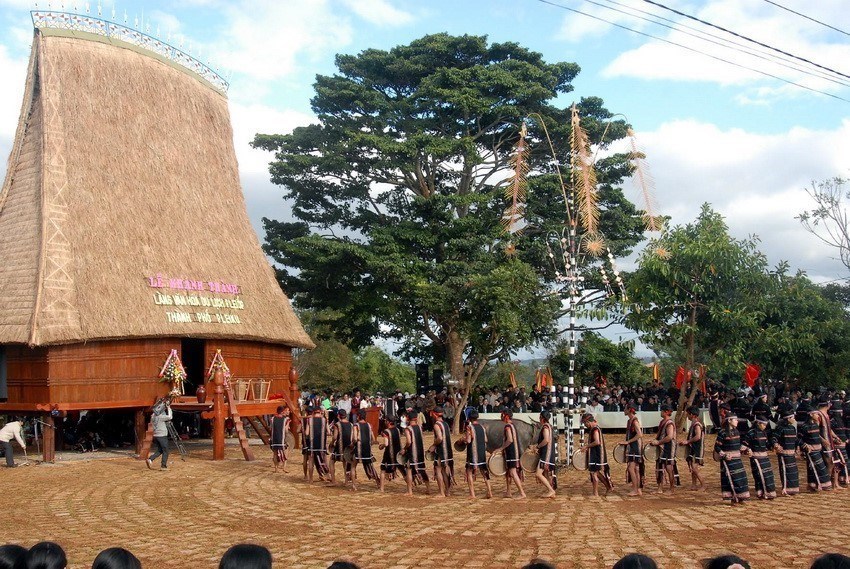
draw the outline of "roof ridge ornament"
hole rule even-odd
[[[191,55],[191,42],[188,53],[162,40],[140,30],[95,16],[79,14],[72,12],[37,9],[31,12],[34,28],[39,29],[56,29],[78,31],[116,39],[145,49],[178,64],[201,77],[222,94],[226,94],[230,83],[221,75],[199,59],[200,52],[196,58]],[[125,11],[124,19],[126,24],[127,16]],[[184,41],[181,34],[181,48]],[[97,9],[100,15],[100,3]]]

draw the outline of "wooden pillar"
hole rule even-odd
[[[212,430],[213,442],[213,460],[224,460],[225,456],[224,450],[225,446],[224,435],[225,437],[225,414],[224,391],[224,378],[222,370],[220,369],[215,372],[213,379],[214,386],[213,409],[213,426]]]
[[[140,456],[146,432],[146,423],[143,409],[136,409],[134,419],[135,443],[135,453]]]
[[[298,388],[299,375],[293,361],[290,365],[289,376],[289,388],[290,392],[288,402],[291,413],[290,429],[294,437],[296,450],[301,448],[301,420],[300,409],[297,407],[300,394]]]
[[[44,420],[45,424],[42,431],[43,435],[43,461],[51,463],[55,461],[56,438],[55,437],[55,425],[53,416],[49,413],[47,413]]]

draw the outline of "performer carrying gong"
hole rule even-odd
[[[513,497],[511,489],[511,481],[515,483],[520,493],[521,498],[526,498],[522,483],[523,475],[520,463],[521,452],[516,429],[512,422],[513,411],[506,407],[501,410],[501,418],[505,424],[504,429],[504,443],[500,449],[504,454],[506,470],[505,478],[506,482],[506,489],[505,496],[509,498]]]
[[[386,418],[387,428],[382,432],[384,452],[381,463],[381,470],[383,474],[380,481],[380,492],[384,491],[385,480],[394,480],[397,472],[405,477],[405,467],[398,463],[397,456],[402,449],[401,436],[401,430],[396,426],[396,416],[390,416]]]
[[[626,460],[627,466],[626,481],[632,485],[632,491],[627,494],[630,496],[638,496],[642,495],[642,489],[644,482],[644,464],[642,452],[642,428],[639,420],[636,415],[637,410],[637,406],[635,402],[631,401],[626,404],[624,414],[629,417],[627,424],[625,446],[626,444]]]
[[[553,435],[553,429],[550,422],[551,414],[547,409],[540,412],[539,418],[541,425],[541,430],[539,434],[537,444],[533,447],[537,452],[539,460],[536,469],[536,478],[549,491],[544,497],[549,498],[553,498],[557,495],[551,483],[551,479],[555,466],[555,449],[558,442]]]
[[[475,499],[474,481],[477,473],[481,473],[487,488],[487,499],[492,498],[492,489],[490,481],[490,474],[486,458],[487,437],[486,430],[478,423],[479,415],[477,410],[473,409],[469,412],[464,439],[467,445],[466,450],[466,477],[469,489],[470,498]]]
[[[607,453],[602,433],[594,416],[588,413],[583,416],[583,421],[588,431],[588,444],[578,450],[588,453],[588,469],[593,491],[593,496],[599,496],[598,489],[600,478],[606,489],[606,495],[613,489],[613,485],[610,475],[610,468],[607,457]]]
[[[687,416],[690,421],[690,425],[686,439],[679,444],[687,445],[688,451],[686,460],[692,479],[691,490],[696,490],[701,491],[705,489],[705,483],[701,473],[701,469],[704,464],[704,443],[705,429],[700,420],[700,411],[696,406],[692,406],[687,409]]]
[[[353,435],[353,442],[355,463],[352,467],[352,490],[356,490],[356,462],[361,464],[368,479],[374,480],[380,489],[380,479],[373,465],[375,459],[372,453],[373,433],[371,426],[366,420],[366,411],[352,412],[352,416],[357,418],[357,422],[354,426]]]
[[[353,477],[353,463],[345,460],[345,449],[349,448],[352,444],[353,436],[353,426],[349,420],[348,414],[344,408],[337,411],[337,417],[338,421],[331,426],[331,447],[330,478],[332,483],[336,483],[335,472],[335,466],[337,462],[343,462],[344,470],[343,484],[347,484]]]
[[[441,406],[437,406],[431,412],[434,435],[434,443],[430,449],[434,454],[434,472],[438,487],[438,497],[449,497],[450,489],[454,482],[454,470],[453,451],[450,438],[450,427],[443,417],[444,411]]]
[[[326,461],[328,428],[326,419],[323,415],[323,410],[319,407],[313,409],[313,414],[307,423],[306,436],[309,446],[309,455],[311,459],[308,466],[308,481],[312,483],[314,470],[317,472],[320,480],[324,480],[329,473],[329,471]]]
[[[405,430],[405,434],[406,444],[404,452],[408,460],[408,464],[406,470],[406,478],[408,489],[406,496],[413,496],[413,485],[424,482],[426,486],[426,494],[430,494],[430,482],[425,465],[424,456],[424,444],[422,436],[422,429],[418,422],[418,414],[415,410],[408,413],[408,426]]]
[[[286,406],[277,406],[275,415],[272,418],[270,447],[273,454],[273,464],[276,473],[279,465],[280,465],[284,473],[287,473],[286,466],[289,448],[286,443],[285,436],[289,429],[290,418],[290,409]]]
[[[661,451],[656,462],[656,481],[658,487],[656,493],[664,494],[665,478],[669,485],[669,492],[674,494],[675,486],[680,482],[676,462],[676,428],[671,418],[672,414],[672,407],[665,403],[660,409],[662,418],[659,424],[655,440],[651,441],[649,445],[660,447]]]

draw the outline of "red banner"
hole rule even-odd
[[[747,364],[745,369],[743,378],[747,386],[751,388],[755,385],[759,377],[761,369],[759,365],[753,364]]]

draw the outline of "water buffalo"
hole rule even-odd
[[[502,420],[487,419],[483,419],[478,422],[485,428],[487,436],[487,451],[492,452],[501,447],[504,443],[504,428],[505,424]],[[513,420],[519,441],[520,452],[524,451],[532,442],[536,443],[541,427],[540,423],[535,421],[531,424],[519,419]]]

